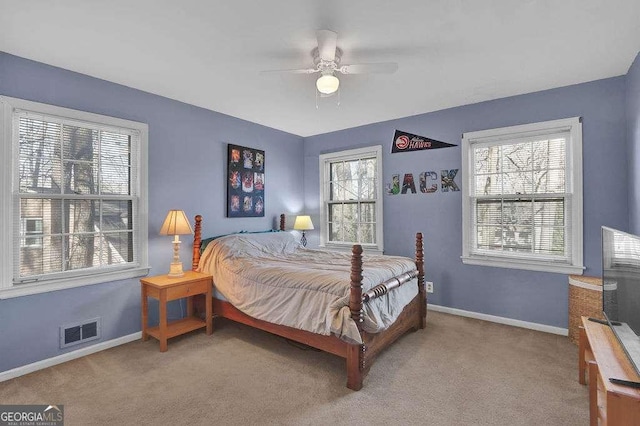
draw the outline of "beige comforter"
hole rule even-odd
[[[348,308],[351,258],[350,253],[300,248],[291,233],[285,232],[238,234],[221,237],[209,243],[201,257],[198,270],[212,274],[216,290],[238,309],[255,318],[324,335],[334,334],[346,341],[362,343],[359,333]],[[405,307],[417,294],[417,283],[415,279],[383,297],[372,300],[364,306],[365,316],[364,329],[369,332],[378,332],[392,324]],[[370,255],[363,256],[363,292],[392,277],[415,269],[414,261],[406,257]]]

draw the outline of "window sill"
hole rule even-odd
[[[73,288],[102,283],[122,280],[140,277],[147,275],[150,269],[149,267],[139,267],[131,269],[81,276],[56,279],[44,282],[14,285],[6,288],[0,289],[0,300],[54,291]]]
[[[462,256],[461,259],[464,264],[495,267],[505,268],[526,270],[542,272],[582,275],[586,267],[563,264],[556,264],[546,261],[540,261],[536,262],[516,259],[510,259],[491,257],[466,257]]]

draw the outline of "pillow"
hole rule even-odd
[[[299,245],[293,235],[289,232],[271,232],[267,233],[261,232],[248,232],[232,234],[218,238],[209,246],[213,251],[226,257],[249,257],[276,256],[292,253],[296,251]]]
[[[264,233],[281,232],[285,232],[280,230],[270,229],[272,230],[258,231],[244,231],[244,230],[234,233],[218,235],[218,236],[211,237],[201,240],[200,250],[200,254],[202,254],[209,243],[221,237],[238,234],[259,234]]]

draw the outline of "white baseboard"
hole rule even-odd
[[[545,332],[564,336],[568,336],[568,329],[529,322],[508,318],[491,315],[469,311],[437,305],[428,304],[428,310],[446,313],[456,315],[503,324]]]
[[[98,352],[117,346],[141,339],[142,335],[141,332],[131,334],[103,342],[60,355],[5,371],[0,373],[0,382],[8,380],[56,365],[92,354]]]

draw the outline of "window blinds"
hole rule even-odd
[[[98,268],[111,268],[137,261],[133,243],[134,229],[133,215],[138,195],[137,174],[139,134],[135,130],[116,128],[17,110],[14,115],[18,152],[16,163],[17,178],[14,184],[14,234],[21,236],[16,241],[14,261],[14,282],[18,283],[59,277],[62,272],[77,271],[87,273]]]
[[[514,257],[534,255],[554,261],[568,262],[571,258],[571,239],[567,237],[570,225],[571,185],[567,168],[567,152],[568,131],[525,138],[474,143],[472,151],[473,177],[471,184],[470,197],[472,217],[472,254],[489,254],[500,252]]]

